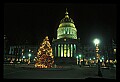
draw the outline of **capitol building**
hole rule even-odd
[[[77,62],[84,62],[84,64],[95,63],[96,58],[95,51],[95,46],[85,45],[81,44],[80,41],[81,39],[77,37],[77,30],[75,26],[74,22],[72,18],[70,18],[70,13],[69,13],[66,8],[65,15],[63,18],[61,18],[58,28],[56,29],[57,35],[56,39],[53,39],[51,45],[52,43],[52,50],[54,57],[55,64],[60,65],[66,64],[70,64],[75,65],[79,63]],[[4,62],[13,62],[26,63],[29,57],[28,58],[28,53],[32,54],[31,55],[31,63],[33,62],[34,64],[34,60],[36,56],[39,46],[40,45],[13,45],[8,47],[8,48],[6,47],[7,43],[7,38],[6,40],[7,34],[4,39]],[[98,48],[101,50],[99,50],[101,62],[106,61],[104,62],[108,62],[109,59],[111,63],[115,61],[116,61],[116,44],[112,44],[110,45],[103,45]]]
[[[65,16],[60,22],[59,26],[57,30],[57,39],[53,39],[52,43],[53,53],[55,57],[55,63],[58,64],[76,64],[76,57],[78,53],[79,50],[78,49],[80,45],[80,39],[77,39],[77,30],[74,24],[74,22],[69,16],[69,14],[66,8]]]

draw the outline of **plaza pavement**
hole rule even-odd
[[[75,65],[73,66],[64,66],[63,68],[59,68],[45,69],[34,68],[34,65],[30,64],[32,65],[22,64],[24,65],[4,65],[3,79],[87,79],[91,78],[95,79],[93,78],[110,79],[116,79],[116,70],[115,68],[107,69],[101,69],[102,75],[104,76],[100,77],[98,75],[97,67],[83,67],[85,66],[80,67]]]

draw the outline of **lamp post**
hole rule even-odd
[[[98,76],[102,77],[102,75],[100,65],[100,54],[98,54],[99,49],[98,46],[99,42],[100,43],[99,39],[95,39],[94,42],[96,49],[96,57],[98,61]]]
[[[30,64],[30,60],[31,54],[28,54],[29,58],[28,62],[28,66]]]
[[[104,55],[102,58],[102,66],[105,66],[104,59]]]
[[[81,53],[79,56],[80,59],[79,60],[79,64],[81,67]]]
[[[81,68],[81,54],[77,56],[76,55],[77,61],[77,65],[80,65]]]
[[[79,60],[78,62],[78,56],[76,56],[77,60],[77,66],[78,64]]]

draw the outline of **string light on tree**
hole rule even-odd
[[[35,67],[40,68],[51,68],[53,66],[54,62],[54,57],[52,53],[52,49],[49,41],[48,36],[46,36],[38,50],[36,60]]]

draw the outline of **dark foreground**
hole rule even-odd
[[[18,66],[4,65],[4,69],[3,76],[4,79],[90,79],[90,78],[94,79],[98,78],[96,79],[116,79],[116,70],[115,68],[107,69],[101,69],[102,75],[104,76],[100,77],[98,76],[98,72],[96,67],[86,67],[82,66],[84,67],[74,66],[67,66],[64,68],[60,68],[44,69],[37,69],[31,66],[32,67],[26,65],[22,66]]]

